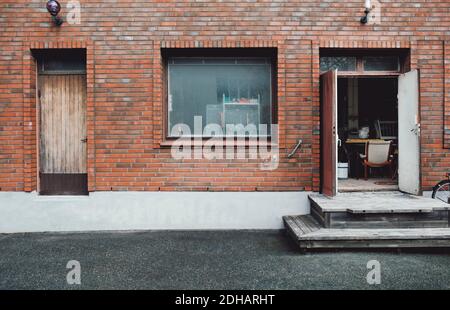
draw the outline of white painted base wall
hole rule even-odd
[[[36,193],[12,192],[1,192],[0,197],[0,233],[63,231],[135,230],[202,230],[225,229],[283,229],[282,216],[287,215],[309,214],[308,192],[95,192],[87,196],[40,196]]]

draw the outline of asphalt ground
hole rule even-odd
[[[283,231],[151,231],[147,232],[41,233],[0,235],[0,289],[228,289],[393,289],[450,289],[450,250],[412,250],[399,252],[385,251],[330,251],[301,254],[296,246]],[[377,260],[380,264],[380,284],[369,285],[366,278],[368,273],[367,262]],[[81,284],[67,284],[67,274],[75,269],[67,267],[67,263],[73,260],[79,261]]]

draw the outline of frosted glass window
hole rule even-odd
[[[337,69],[340,71],[356,71],[356,57],[350,57],[339,56],[335,57],[321,57],[320,60],[320,68],[321,72],[325,72],[333,69]]]
[[[267,124],[269,134],[272,117],[272,89],[271,62],[269,58],[169,58],[168,63],[168,130],[169,136],[176,136],[177,128],[181,124],[189,126],[192,135],[196,134],[194,130],[194,118],[200,116],[202,120],[202,133],[206,125],[215,124],[226,134],[226,124],[247,126],[252,124],[258,129],[260,124]]]
[[[399,57],[395,56],[380,56],[376,57],[370,56],[372,57],[365,57],[363,58],[364,68],[365,71],[399,71]]]

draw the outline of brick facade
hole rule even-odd
[[[411,67],[421,69],[422,169],[423,189],[428,189],[443,176],[450,166],[450,32],[450,1],[402,1],[382,0],[382,17],[379,25],[360,25],[359,20],[362,14],[364,2],[359,0],[339,1],[153,1],[81,1],[81,22],[78,26],[65,23],[59,28],[52,26],[43,1],[2,1],[0,16],[0,190],[5,191],[32,191],[37,189],[36,111],[36,74],[31,49],[56,48],[87,48],[87,110],[89,191],[100,191],[303,191],[318,190],[320,175],[320,155],[319,48],[411,48]],[[280,165],[276,171],[261,171],[256,160],[177,161],[170,157],[170,148],[164,146],[164,119],[163,72],[161,48],[229,48],[268,47],[277,48],[278,76],[278,123],[280,127]],[[298,155],[290,160],[286,155],[300,137],[304,142]],[[61,0],[63,19],[67,10],[67,0]]]
[[[450,148],[450,41],[445,41],[444,46],[444,65],[445,73],[444,71],[445,77],[445,96],[444,100],[445,100],[444,108],[445,112],[444,121],[445,127],[444,144],[445,148]]]

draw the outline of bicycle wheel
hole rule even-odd
[[[446,203],[450,204],[450,180],[446,180],[439,182],[433,189],[433,191],[432,198],[441,200],[442,201]]]

